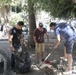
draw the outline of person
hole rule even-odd
[[[1,25],[1,33],[3,30],[3,26],[5,25]]]
[[[72,66],[73,60],[72,55],[73,47],[75,42],[76,36],[74,29],[69,25],[68,24],[63,22],[64,23],[59,23],[58,26],[55,22],[51,22],[50,25],[50,29],[54,30],[54,32],[56,35],[56,43],[54,47],[55,50],[57,48],[59,44],[61,39],[60,36],[61,36],[66,40],[64,44],[64,45],[66,49],[65,50],[67,54],[68,70],[69,71],[63,73],[65,74],[69,74],[70,75],[72,72]]]
[[[21,45],[21,41],[24,41],[25,46],[26,45],[26,41],[24,39],[22,32],[22,27],[24,26],[24,22],[23,21],[19,21],[18,23],[17,21],[17,25],[10,29],[9,34],[9,42],[12,53],[11,58],[11,68],[14,72],[16,70],[15,67],[15,59],[14,52],[17,52],[15,51],[19,49]]]
[[[67,23],[70,25],[71,25],[71,28],[72,26],[76,34],[76,26],[75,28],[76,24],[76,21],[74,20],[72,20]],[[67,60],[66,57],[67,59],[66,49],[64,45],[64,57],[63,58],[66,62]],[[64,38],[63,37],[63,39],[64,39]]]
[[[36,59],[37,61],[36,62],[38,63],[40,59],[40,57],[43,62],[44,60],[44,51],[45,47],[44,42],[44,34],[46,34],[48,45],[49,47],[49,36],[46,29],[44,28],[42,23],[39,23],[39,27],[34,30],[34,35],[33,33],[35,45],[36,51]]]

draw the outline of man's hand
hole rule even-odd
[[[27,46],[27,42],[24,42],[24,45]]]
[[[48,43],[47,45],[49,48],[50,44],[50,43]]]
[[[13,46],[10,47],[12,52],[16,51],[15,50]]]
[[[57,48],[59,44],[61,39],[60,40],[60,35],[57,35],[56,38],[56,42],[54,48],[55,50]]]
[[[36,43],[38,48],[39,48],[39,44],[37,43]]]
[[[57,45],[55,45],[54,48],[55,50],[57,47]]]

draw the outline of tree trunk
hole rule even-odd
[[[35,46],[33,38],[33,32],[36,27],[36,23],[34,10],[33,4],[34,5],[31,1],[32,0],[28,1],[28,5],[29,13],[29,39],[28,37],[29,46]]]
[[[1,14],[4,20],[4,22],[5,24],[9,22],[8,14],[10,13],[10,6],[8,5],[2,5],[0,11]]]

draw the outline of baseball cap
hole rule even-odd
[[[39,27],[43,27],[43,23],[39,23]]]

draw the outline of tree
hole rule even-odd
[[[44,10],[51,13],[49,14],[51,15],[55,18],[65,18],[66,19],[76,17],[76,4],[71,0],[29,0],[31,1],[28,0],[28,10],[30,10],[29,13],[29,25],[30,29],[29,36],[29,43],[32,44],[33,44],[33,35],[32,37],[33,33],[33,32],[36,26],[36,24],[35,21],[36,23],[35,16],[35,11],[39,9]]]
[[[51,15],[56,18],[58,17],[59,18],[69,18],[76,17],[76,12],[75,14],[76,10],[76,4],[71,0],[37,0],[42,3],[41,6],[42,4],[42,9],[43,9],[48,12],[50,12]]]
[[[3,1],[3,0],[0,0],[0,3],[3,4],[1,5],[1,14],[4,19],[6,21],[8,18],[7,16],[8,16],[9,11],[7,11],[7,8],[5,8],[5,5],[9,6],[10,7],[9,4],[14,5],[15,3],[17,3],[21,1],[22,2],[23,1],[23,2],[26,2],[26,5],[22,5],[22,7],[20,6],[22,8],[22,10],[25,10],[26,11],[27,10],[28,11],[28,17],[29,17],[29,44],[32,45],[34,44],[34,41],[33,41],[33,32],[36,27],[36,21],[35,21],[35,13],[34,13],[34,0],[31,0],[29,1],[29,0],[26,0],[26,1],[25,0],[17,0],[16,2],[15,0],[5,0]],[[13,2],[13,3],[12,3]],[[23,3],[24,4],[24,3]],[[10,9],[9,10],[10,10]],[[22,12],[22,11],[21,11]]]
[[[33,4],[32,0],[29,1],[29,0],[28,1],[28,8],[29,16],[28,14],[29,18],[29,30],[30,28],[29,33],[29,37],[28,42],[29,40],[29,45],[34,46],[33,33],[33,32],[36,27],[36,22],[34,9],[34,2]]]
[[[4,23],[9,23],[9,18],[8,17],[10,10],[10,4],[11,0],[0,0],[0,5],[1,3],[0,8],[0,12],[4,20]]]
[[[20,0],[18,0],[16,1],[16,0],[0,0],[0,13],[1,13],[1,15],[3,18],[5,23],[9,22],[9,14],[11,9],[11,6],[14,11],[15,6],[17,8],[17,12],[21,11],[21,9],[19,7],[22,7],[20,6]],[[14,6],[14,7],[13,7]],[[18,7],[19,6],[19,7]]]
[[[23,7],[22,8],[25,12],[27,10],[28,11],[29,23],[29,31],[30,29],[29,34],[29,44],[32,45],[34,44],[33,37],[33,32],[36,27],[36,18],[35,20],[36,11],[40,10],[44,10],[50,13],[50,15],[51,15],[55,18],[65,18],[66,19],[76,17],[76,4],[71,0],[20,0],[26,2],[25,5],[23,2]],[[11,0],[0,0],[0,3],[4,1],[7,2],[7,1],[10,2]],[[16,0],[13,0],[14,1]]]

